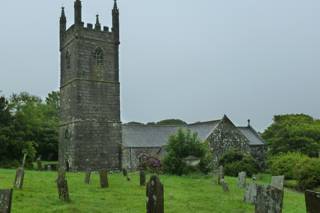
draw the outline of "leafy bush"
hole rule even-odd
[[[224,171],[226,175],[231,176],[237,176],[239,172],[244,171],[246,172],[248,176],[252,176],[252,175],[257,173],[258,171],[258,165],[257,163],[251,155],[242,153],[236,150],[232,150],[227,152],[222,156],[222,157],[219,162],[219,164],[224,166]]]
[[[284,175],[286,179],[296,179],[297,177],[297,169],[298,165],[303,163],[304,162],[309,159],[309,157],[300,153],[286,153],[288,154],[283,154],[272,157],[268,162],[271,174],[274,175]]]
[[[320,159],[318,158],[309,158],[309,159],[303,162],[300,162],[299,166],[298,164],[297,175],[298,185],[299,189],[304,190],[309,189],[313,189],[320,186]]]
[[[164,167],[164,171],[167,173],[179,175],[187,174],[191,172],[195,172],[199,171],[205,173],[210,172],[210,166],[211,158],[207,143],[203,143],[198,137],[196,133],[193,133],[189,130],[179,129],[176,134],[170,136],[168,145],[166,148],[167,153],[164,159],[163,163]],[[192,156],[196,157],[200,159],[200,164],[196,167],[191,167],[186,164],[184,160],[187,156]]]

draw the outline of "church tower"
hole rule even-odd
[[[60,166],[72,171],[96,170],[107,169],[112,170],[121,168],[121,136],[120,103],[119,62],[119,11],[115,0],[112,12],[112,29],[101,26],[98,14],[96,17],[96,23],[84,25],[81,12],[82,4],[80,0],[76,0],[74,4],[74,23],[71,27],[67,29],[67,22],[64,9],[63,7],[60,19],[61,80],[60,83],[61,103],[59,140],[59,160]]]

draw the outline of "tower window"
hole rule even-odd
[[[66,65],[67,69],[70,69],[71,67],[71,55],[68,50],[66,53]]]
[[[103,65],[104,63],[104,59],[103,52],[101,48],[97,48],[95,52],[96,65],[99,66]]]

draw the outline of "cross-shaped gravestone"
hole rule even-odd
[[[255,213],[281,213],[282,211],[283,201],[283,197],[284,195],[283,190],[270,186],[266,186],[268,187],[258,185],[257,188],[257,197],[255,205]]]
[[[221,166],[219,166],[218,173],[218,184],[221,184],[221,180],[224,179],[224,168],[221,164]]]
[[[85,184],[90,184],[91,172],[92,171],[87,171],[85,174],[85,182],[84,180]]]
[[[24,169],[23,167],[19,167],[16,171],[16,174],[14,184],[14,188],[18,189],[22,189],[23,185],[24,177]]]
[[[65,175],[65,171],[59,170],[58,173],[57,184],[59,199],[66,202],[70,201],[68,186],[67,180]]]
[[[146,207],[147,211],[145,212],[150,213],[164,213],[164,190],[163,186],[158,177],[158,176],[153,175],[155,176],[152,176],[147,184],[146,190],[147,202]]]
[[[256,202],[257,191],[257,187],[256,183],[251,183],[247,186],[244,197],[244,202],[248,203],[253,204]]]
[[[308,190],[306,191],[305,192],[305,198],[307,213],[319,213],[320,211],[320,193],[318,192],[316,192]]]
[[[101,188],[108,188],[109,186],[108,178],[108,174],[107,170],[103,170],[99,171],[100,180],[100,184]]]
[[[13,190],[11,189],[8,189],[4,190],[0,190],[0,212],[3,213],[9,213],[11,212],[11,208],[12,198]]]
[[[246,186],[246,172],[243,171],[239,173],[238,176],[238,187],[243,188],[247,187]]]
[[[285,177],[283,176],[272,176],[271,182],[271,186],[272,186],[281,190],[283,190],[284,181]]]
[[[140,179],[140,186],[145,186],[146,182],[146,178],[145,171],[141,169],[139,173]]]

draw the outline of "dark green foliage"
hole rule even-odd
[[[246,172],[248,176],[253,176],[252,175],[257,173],[258,171],[258,165],[257,163],[252,156],[248,154],[244,154],[236,150],[233,150],[226,152],[222,157],[219,162],[219,164],[224,166],[224,171],[226,175],[231,176],[238,176],[238,172],[244,171]]]
[[[184,121],[179,119],[165,119],[167,120],[162,120],[156,123],[156,124],[161,125],[184,125],[188,124]]]
[[[28,153],[27,163],[30,163],[37,155],[41,155],[43,160],[57,160],[58,144],[58,129],[59,97],[59,93],[55,92],[49,93],[45,103],[39,98],[25,92],[18,94],[13,94],[8,101],[5,97],[0,97],[0,165],[5,166],[11,165],[11,162],[21,162],[24,151]]]
[[[320,159],[318,158],[309,158],[309,159],[298,166],[297,176],[298,184],[299,189],[304,190],[309,189],[313,189],[320,186]]]
[[[274,116],[274,121],[272,125],[263,133],[262,137],[268,142],[270,155],[275,155],[283,153],[294,152],[298,152],[302,153],[311,157],[315,157],[319,155],[320,147],[320,120],[315,120],[311,117],[307,115],[301,114],[292,114],[290,115],[280,115]]]
[[[205,173],[209,172],[210,168],[209,168],[211,156],[208,148],[208,144],[201,142],[196,133],[193,133],[189,130],[179,129],[175,135],[170,136],[168,145],[166,148],[167,154],[164,159],[164,171],[171,174],[181,175],[186,174],[193,172],[200,171]],[[187,156],[192,156],[196,157],[200,159],[200,164],[195,168],[187,166],[184,160]]]

